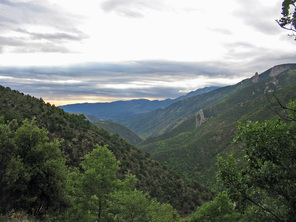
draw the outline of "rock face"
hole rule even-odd
[[[288,65],[279,65],[281,66],[276,66],[272,68],[270,72],[270,76],[276,76],[281,73],[289,69],[291,67]]]
[[[251,80],[252,80],[253,84],[254,83],[258,82],[259,76],[257,71],[254,76],[253,76]]]
[[[196,121],[196,128],[200,126],[208,120],[205,118],[205,117],[203,109],[200,109],[196,114],[196,119],[195,117]]]

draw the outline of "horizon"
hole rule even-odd
[[[104,102],[147,98],[153,100],[157,99],[176,98],[186,93],[203,87],[216,85],[221,86],[234,84],[277,65],[295,62],[295,41],[289,36],[290,32],[281,28],[275,20],[281,17],[282,0],[272,0],[267,2],[263,0],[238,1],[234,0],[223,2],[216,0],[210,2],[189,0],[127,0],[123,2],[115,0],[89,0],[83,1],[55,0],[6,0],[0,2],[0,9],[2,13],[0,20],[0,84],[43,99],[47,102],[58,106],[66,104]]]

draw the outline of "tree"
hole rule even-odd
[[[1,175],[0,180],[1,195],[0,207],[2,213],[7,213],[11,211],[24,211],[29,214],[40,216],[46,214],[53,214],[66,207],[68,202],[67,189],[67,171],[65,165],[65,160],[62,156],[59,148],[60,144],[57,140],[53,141],[49,140],[47,130],[38,128],[35,124],[35,120],[29,121],[26,119],[20,127],[16,121],[12,121],[8,124],[0,124],[0,146],[1,150],[0,157],[0,171]]]
[[[109,214],[112,215],[112,221],[119,221],[142,222],[148,222],[152,221],[159,222],[169,222],[180,221],[180,218],[178,214],[173,208],[170,204],[162,204],[158,202],[147,194],[143,193],[142,191],[129,189],[130,190],[120,190],[112,194],[110,201],[109,208]]]
[[[152,221],[167,222],[179,221],[179,214],[168,204],[161,204],[154,199],[150,198],[148,194],[145,194],[141,191],[135,190],[134,187],[137,181],[134,175],[128,175],[122,180],[118,179],[116,175],[119,169],[119,163],[111,151],[105,146],[98,146],[92,152],[86,155],[81,163],[82,170],[76,170],[72,172],[70,178],[71,187],[72,207],[67,210],[60,220],[71,221],[138,221]]]
[[[244,124],[241,123],[235,140],[244,147],[244,157],[240,159],[235,159],[232,154],[225,160],[219,156],[218,160],[218,166],[219,168],[218,177],[226,189],[232,201],[236,203],[236,209],[245,214],[245,216],[254,219],[254,217],[259,220],[284,221],[295,221],[296,215],[296,124],[295,120],[296,114],[296,101],[289,103],[287,108],[289,116],[292,121],[286,122],[281,119],[262,122],[264,123],[254,122],[248,122]]]
[[[66,217],[67,217],[73,221],[96,221],[94,220],[102,221],[106,215],[107,201],[110,194],[123,185],[121,180],[117,179],[116,175],[119,169],[119,163],[111,151],[105,146],[98,146],[92,152],[86,155],[81,163],[82,171],[75,170],[71,175],[72,181],[72,194],[74,207],[70,209]]]
[[[295,6],[296,0],[284,0],[282,4],[282,18],[279,20],[277,20],[278,24],[283,28],[291,31],[296,32],[296,10],[295,12],[296,4]]]
[[[197,208],[197,211],[190,216],[190,222],[209,222],[207,221],[216,222],[229,222],[238,221],[241,215],[234,210],[234,206],[231,202],[229,197],[228,197],[226,192],[222,192],[217,195],[217,196],[213,201],[206,203],[202,206]]]

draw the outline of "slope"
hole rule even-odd
[[[111,121],[98,121],[100,122],[96,122],[93,124],[100,128],[108,130],[110,133],[110,134],[114,135],[118,134],[119,137],[124,139],[130,143],[130,144],[135,145],[141,142],[143,140],[133,132],[126,127],[118,123]]]
[[[215,180],[215,169],[216,156],[235,151],[240,155],[240,149],[232,143],[238,121],[245,121],[249,120],[258,121],[262,121],[266,119],[277,118],[276,110],[279,113],[281,110],[273,93],[285,104],[291,99],[296,99],[296,66],[292,64],[277,66],[259,75],[255,75],[253,78],[245,80],[233,86],[228,87],[216,90],[217,91],[228,89],[229,93],[224,95],[223,99],[220,98],[217,102],[200,110],[168,132],[157,137],[148,138],[148,139],[139,144],[139,148],[150,153],[153,159],[160,161],[180,172],[184,173],[190,178],[197,178],[205,184],[212,185]]]
[[[57,139],[61,140],[61,149],[67,161],[67,166],[78,166],[83,156],[98,145],[107,145],[121,163],[121,169],[118,177],[122,178],[126,174],[133,173],[139,180],[137,188],[151,194],[151,196],[155,197],[161,202],[170,202],[182,215],[186,215],[193,211],[200,205],[211,197],[211,193],[206,189],[194,181],[190,181],[159,163],[151,159],[149,155],[140,151],[122,139],[111,135],[105,130],[98,128],[85,119],[84,115],[71,115],[65,112],[61,109],[49,104],[45,104],[43,100],[32,97],[11,89],[0,86],[0,115],[4,116],[6,122],[15,119],[19,122],[27,118],[28,119],[36,118],[37,126],[46,128],[49,132],[50,139]]]
[[[168,132],[188,118],[194,115],[200,110],[209,107],[222,101],[228,96],[233,95],[250,84],[259,77],[256,75],[249,79],[245,80],[235,85],[219,88],[211,92],[202,94],[179,101],[172,104],[164,109],[158,110],[153,111],[146,115],[132,119],[124,123],[125,127],[126,126],[138,135],[143,138],[147,138],[153,136],[157,136],[162,134]],[[269,77],[269,74],[274,75],[292,68],[296,65],[290,64],[280,65],[268,70],[260,75],[260,81]]]
[[[153,136],[157,136],[170,131],[179,124],[185,120],[193,115],[200,110],[210,106],[222,100],[226,96],[231,93],[235,93],[240,88],[240,84],[235,86],[230,86],[219,88],[213,91],[188,98],[178,101],[163,109],[153,111],[146,115],[134,118],[130,120],[122,123],[127,127],[143,138],[147,138]]]

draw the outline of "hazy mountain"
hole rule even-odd
[[[156,137],[151,137],[139,144],[140,149],[150,153],[153,159],[160,161],[191,178],[197,178],[207,184],[211,184],[215,183],[215,174],[216,170],[215,166],[217,155],[224,155],[229,152],[236,151],[236,155],[241,155],[241,148],[236,146],[232,143],[237,127],[239,121],[247,122],[247,120],[258,121],[262,121],[268,119],[278,118],[277,113],[283,111],[276,100],[279,99],[284,105],[291,99],[296,99],[296,64],[287,64],[273,67],[260,75],[256,74],[251,78],[243,81],[235,85],[221,88],[211,92],[174,103],[165,109],[152,113],[137,120],[137,124],[146,124],[142,127],[147,131],[140,131],[147,134],[149,131],[148,123],[153,131],[156,127],[155,123],[158,119],[158,125],[163,126],[154,132],[160,133],[163,130],[165,133]],[[150,118],[152,122],[145,123]],[[169,126],[170,130],[166,131]]]
[[[97,117],[102,120],[110,120],[108,119],[117,120],[124,120],[133,118],[137,116],[141,116],[150,112],[158,109],[162,109],[177,101],[196,95],[208,92],[219,87],[212,86],[214,87],[206,87],[189,93],[185,95],[175,99],[157,100],[138,99],[127,101],[119,101],[107,103],[92,103],[72,104],[68,105],[60,106],[64,111],[69,112],[76,112],[93,115]]]

